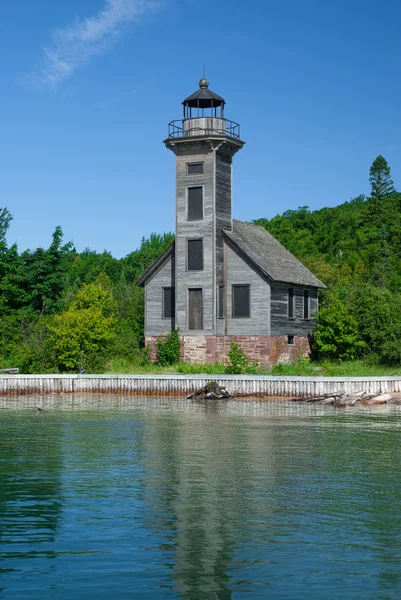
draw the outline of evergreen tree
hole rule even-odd
[[[370,175],[369,179],[371,186],[371,199],[374,201],[379,202],[390,195],[395,192],[394,184],[391,178],[390,168],[386,160],[380,154],[372,164],[370,168]]]

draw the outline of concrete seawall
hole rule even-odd
[[[201,387],[211,380],[215,380],[226,387],[231,393],[247,396],[270,396],[307,397],[341,391],[349,393],[363,390],[368,394],[387,392],[401,392],[401,377],[294,377],[235,375],[182,375],[178,374],[154,375],[80,375],[0,375],[0,396],[33,394],[38,395],[66,393],[92,393],[142,395],[185,396]]]

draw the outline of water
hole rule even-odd
[[[1,399],[0,409],[0,598],[15,600],[173,598],[202,599],[261,598],[296,599],[348,598],[395,599],[401,596],[401,408],[386,407],[337,410],[331,407],[309,407],[278,401],[199,402],[156,399],[54,396],[45,398]],[[41,414],[35,409],[35,402],[46,408]]]

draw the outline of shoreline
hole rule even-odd
[[[109,374],[93,375],[81,374],[61,375],[0,375],[0,396],[67,394],[106,394],[168,396],[179,396],[188,395],[212,381],[216,381],[238,397],[256,397],[260,396],[305,398],[338,392],[353,393],[363,390],[368,394],[393,393],[401,393],[401,376],[385,377],[320,377],[286,376],[228,375],[201,375],[165,374],[161,375],[145,374]]]

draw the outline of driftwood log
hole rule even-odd
[[[221,386],[215,381],[211,381],[204,386],[200,389],[188,395],[187,399],[203,398],[206,399],[215,399],[232,398],[233,396],[227,391],[225,387]]]
[[[0,369],[0,374],[18,374],[19,372],[19,368],[9,368],[5,369]]]
[[[336,392],[329,394],[305,398],[293,398],[290,400],[296,402],[315,403],[325,405],[331,405],[337,407],[355,406],[357,404],[368,405],[381,404],[385,404],[392,400],[392,395],[387,393],[379,394],[368,394],[363,390],[349,394],[342,392]]]

